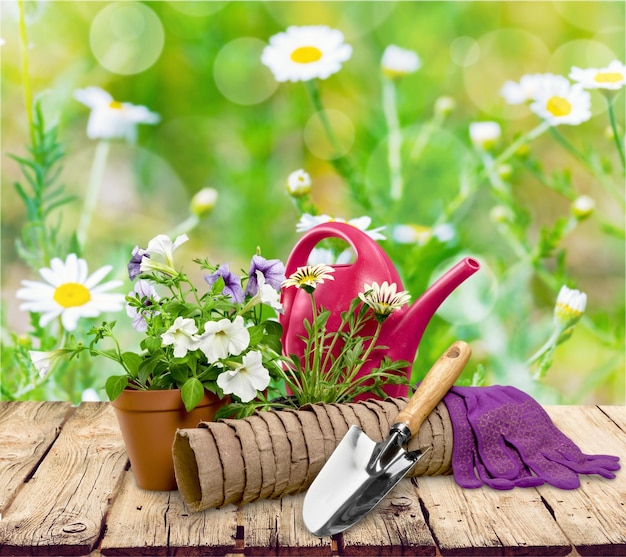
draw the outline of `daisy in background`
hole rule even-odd
[[[75,90],[74,98],[91,109],[87,127],[87,134],[90,139],[124,139],[131,144],[137,141],[137,124],[157,124],[160,120],[160,116],[152,112],[146,107],[125,102],[116,101],[109,93],[98,87],[92,86],[86,88]]]
[[[336,218],[325,214],[319,215],[313,215],[306,213],[301,216],[299,221],[296,225],[296,232],[305,232],[320,224],[330,222],[336,222],[345,223],[355,227],[364,232],[371,238],[376,241],[380,240],[384,240],[387,238],[380,232],[386,228],[384,226],[371,229],[369,227],[372,221],[371,217],[367,216],[363,216],[347,220],[340,218]]]
[[[501,95],[508,104],[514,105],[526,103],[535,100],[537,92],[548,85],[555,86],[558,84],[565,86],[569,85],[569,81],[565,77],[549,73],[538,73],[534,74],[526,74],[521,77],[519,82],[515,82],[511,80],[506,81],[500,91]]]
[[[591,101],[590,94],[579,85],[572,85],[563,77],[564,81],[560,79],[546,80],[534,94],[534,99],[529,108],[550,126],[556,126],[561,124],[576,125],[591,119]]]
[[[607,66],[603,68],[591,68],[583,69],[576,66],[572,67],[569,75],[570,79],[578,83],[585,89],[595,89],[618,90],[622,88],[626,85],[626,66],[618,60],[614,60]]]
[[[489,150],[496,146],[501,136],[501,128],[498,122],[490,121],[484,121],[482,122],[472,122],[469,126],[469,134],[471,142],[476,148],[484,150]]]
[[[121,286],[122,281],[114,280],[99,284],[112,269],[111,265],[103,266],[89,276],[87,261],[72,253],[66,257],[65,262],[58,258],[53,258],[50,263],[50,268],[42,268],[39,272],[45,282],[22,280],[23,287],[16,292],[16,298],[26,301],[20,305],[20,309],[41,314],[39,324],[42,328],[59,316],[63,327],[66,331],[73,331],[77,326],[78,319],[96,317],[102,313],[120,311],[124,306],[124,295],[115,293],[108,293],[111,289]]]
[[[286,82],[308,81],[316,78],[325,79],[340,70],[342,63],[347,61],[352,55],[352,47],[344,42],[343,33],[324,25],[314,25],[310,26],[291,26],[285,31],[272,36],[269,41],[269,45],[264,48],[260,61],[269,68],[278,82]]]
[[[420,58],[417,53],[411,50],[405,49],[395,45],[390,45],[386,47],[381,60],[381,67],[384,75],[390,78],[396,78],[406,76],[419,70],[422,64]]]
[[[301,197],[309,195],[311,191],[312,183],[310,175],[302,169],[299,169],[289,174],[286,181],[286,189],[290,196],[295,197]]]

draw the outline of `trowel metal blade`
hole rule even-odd
[[[303,505],[303,519],[306,526],[312,533],[318,536],[334,535],[341,532],[355,524],[376,506],[409,471],[422,455],[421,451],[409,452],[399,446],[390,457],[385,458],[385,464],[382,468],[374,469],[369,465],[373,456],[383,444],[374,442],[358,427],[352,426],[348,431],[307,491]]]

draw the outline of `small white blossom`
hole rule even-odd
[[[270,376],[268,371],[262,364],[262,354],[258,351],[251,351],[243,356],[241,365],[232,370],[228,370],[221,373],[217,378],[217,384],[222,389],[225,394],[233,394],[241,399],[242,402],[249,402],[256,396],[258,391],[261,391],[267,388],[270,382]]]
[[[312,182],[310,175],[302,169],[299,169],[289,174],[286,183],[286,188],[289,194],[294,197],[300,197],[310,194]]]
[[[552,126],[563,124],[576,125],[591,119],[591,101],[590,94],[579,85],[571,85],[566,79],[566,83],[554,81],[545,84],[536,93],[534,102],[530,105],[530,109]]]
[[[190,205],[190,209],[192,213],[200,217],[206,217],[211,213],[217,204],[218,192],[216,189],[207,187],[202,189],[195,194],[192,199]]]
[[[586,308],[587,299],[587,295],[579,290],[571,289],[563,284],[558,294],[554,312],[555,321],[563,327],[570,327],[576,323],[582,316]]]
[[[193,319],[185,318],[178,316],[171,327],[166,332],[161,335],[163,346],[174,345],[174,356],[180,358],[185,356],[188,351],[193,351],[198,347],[196,338],[197,328]]]
[[[569,82],[565,77],[550,73],[544,73],[540,74],[527,74],[521,77],[520,82],[506,81],[500,92],[507,103],[513,105],[526,103],[535,99],[538,91],[546,87],[568,86]]]
[[[473,145],[480,149],[487,150],[493,148],[499,140],[501,136],[501,127],[497,122],[491,121],[485,121],[481,122],[472,122],[469,126],[469,133],[470,139]]]
[[[341,32],[323,25],[313,25],[309,26],[291,26],[284,32],[279,33],[271,37],[268,45],[263,51],[261,60],[272,72],[276,80],[280,82],[291,81],[308,81],[315,78],[324,79],[339,71],[343,62],[347,61],[351,57],[352,47],[344,42],[344,37]]]
[[[606,67],[598,69],[594,68],[583,69],[578,67],[572,67],[569,77],[586,89],[597,89],[618,90],[626,85],[626,66],[618,60],[614,60]]]
[[[395,45],[388,45],[384,51],[381,62],[383,73],[389,77],[401,77],[415,72],[421,68],[421,60],[417,53],[411,50],[405,49]]]
[[[84,89],[75,90],[74,98],[91,109],[87,130],[87,134],[90,139],[124,139],[130,143],[135,143],[137,136],[137,124],[157,124],[160,120],[160,116],[143,106],[134,105],[130,103],[116,101],[109,93],[98,87],[91,86]]]

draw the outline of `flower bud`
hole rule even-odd
[[[581,195],[576,198],[573,202],[570,208],[572,215],[578,220],[583,220],[589,217],[593,212],[595,208],[595,201],[592,197],[585,195]]]
[[[418,70],[421,66],[421,60],[416,52],[393,45],[389,45],[385,50],[381,62],[382,71],[385,75],[390,78],[402,77]]]
[[[565,284],[560,289],[557,299],[554,311],[554,317],[556,322],[564,329],[570,328],[580,320],[586,308],[587,296],[585,293],[578,290],[568,288]]]
[[[489,121],[483,122],[472,122],[469,126],[469,134],[471,142],[478,148],[484,150],[489,150],[495,147],[501,136],[501,130],[500,126],[497,122]]]
[[[497,205],[492,208],[490,212],[490,217],[491,221],[497,224],[502,224],[509,223],[513,221],[513,216],[512,212],[509,208],[502,205]]]
[[[435,101],[434,110],[435,114],[446,117],[450,115],[456,108],[457,104],[454,98],[447,96],[441,96]]]
[[[509,164],[505,163],[500,165],[497,168],[497,173],[499,177],[503,180],[508,180],[511,178],[513,171],[513,167]]]
[[[194,195],[191,201],[190,206],[191,212],[201,218],[209,215],[216,205],[218,197],[218,191],[212,188],[203,188]]]
[[[299,169],[289,174],[286,184],[286,188],[289,194],[293,197],[302,197],[308,195],[311,190],[312,181],[310,175],[302,169]]]

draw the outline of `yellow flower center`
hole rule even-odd
[[[75,307],[84,305],[91,300],[91,295],[89,289],[82,284],[69,282],[71,283],[65,283],[57,287],[54,293],[53,298],[58,304],[65,308]]]
[[[320,60],[322,58],[322,54],[321,50],[316,47],[312,46],[303,46],[295,49],[291,54],[291,60],[297,63],[302,64],[306,64]]]
[[[556,96],[552,96],[548,101],[546,107],[551,114],[556,117],[565,116],[571,113],[572,107],[571,103],[566,99],[562,97]]]
[[[599,72],[595,75],[594,80],[599,83],[615,83],[620,81],[624,79],[624,75],[619,72]]]
[[[116,110],[121,110],[123,109],[123,105],[121,102],[113,100],[108,104],[109,108]]]

